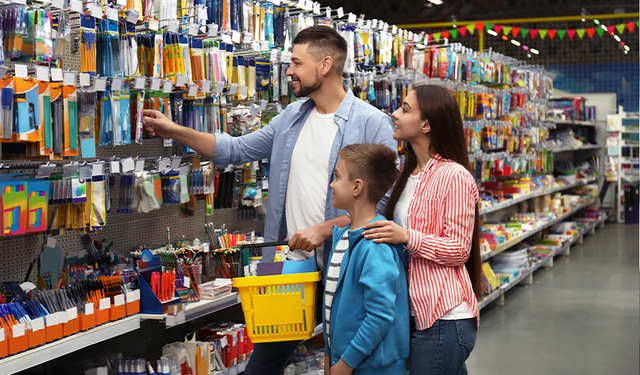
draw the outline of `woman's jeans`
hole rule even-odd
[[[475,318],[459,320],[437,320],[430,328],[420,331],[415,329],[415,323],[412,316],[411,323],[412,328],[411,345],[410,375],[468,375],[465,363],[474,347],[477,335],[477,324]]]

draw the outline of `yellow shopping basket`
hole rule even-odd
[[[317,284],[321,277],[319,272],[297,274],[266,276],[248,276],[233,279],[233,287],[238,288],[248,334],[252,342],[259,343],[300,340],[308,339],[312,336],[315,326],[315,304]]]

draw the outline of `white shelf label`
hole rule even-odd
[[[36,78],[38,81],[45,82],[49,82],[49,68],[45,67],[36,67]]]
[[[106,91],[106,86],[107,82],[106,78],[96,78],[94,82],[94,85],[95,91],[102,92]]]
[[[90,75],[86,73],[80,73],[79,76],[79,86],[81,87],[85,87],[90,86]]]
[[[191,97],[196,97],[198,93],[198,86],[196,85],[189,85],[188,92],[188,96]]]
[[[352,13],[349,13],[348,16],[348,23],[353,24],[355,24],[357,20],[356,15]]]
[[[138,289],[132,292],[134,297],[134,301],[136,301],[140,300],[140,290]]]
[[[62,69],[58,68],[52,68],[51,71],[51,80],[55,82],[58,82],[63,81],[63,73]]]
[[[18,78],[24,78],[24,79],[28,78],[28,66],[26,65],[18,64],[14,66],[15,72],[15,76]]]
[[[184,276],[183,284],[185,288],[190,288],[191,286],[190,282],[190,278],[186,276]]]
[[[136,159],[135,162],[135,172],[140,172],[144,171],[144,164],[145,160],[143,159]]]
[[[138,90],[144,90],[146,85],[146,77],[136,77],[135,79],[134,88]]]
[[[0,342],[4,342],[6,338],[4,328],[0,328]]]
[[[233,31],[232,34],[231,39],[234,44],[236,44],[240,43],[241,39],[241,34],[239,32],[235,31]]]
[[[331,9],[330,7],[326,7],[326,16],[327,18],[331,18]]]
[[[101,6],[96,4],[93,4],[91,8],[91,16],[98,19],[102,19],[103,17],[103,11]]]
[[[59,324],[59,316],[55,313],[50,314],[45,316],[46,325],[47,327],[51,327],[55,326]]]
[[[188,31],[189,35],[194,36],[198,35],[199,33],[199,25],[196,23],[190,23]]]
[[[177,32],[178,30],[178,25],[177,21],[173,20],[169,20],[167,27],[167,30],[170,32]]]
[[[339,7],[336,12],[337,12],[337,17],[339,18],[343,18],[344,15],[344,11],[342,7]]]
[[[123,87],[124,83],[124,79],[122,78],[113,78],[111,87],[112,91],[121,91]]]
[[[218,35],[218,25],[216,24],[210,24],[207,28],[208,33],[206,34],[210,37],[214,37]]]
[[[105,310],[110,308],[111,306],[110,302],[110,298],[104,298],[99,300],[99,310]]]
[[[65,71],[64,76],[63,84],[69,86],[75,86],[76,84],[76,73],[74,72],[66,72]]]
[[[207,93],[211,92],[211,82],[206,80],[201,82],[201,86],[202,86],[201,90],[203,93]]]
[[[72,12],[79,13],[83,13],[83,5],[82,1],[78,0],[70,0],[70,7]]]
[[[161,79],[159,78],[152,78],[151,80],[150,89],[153,91],[159,91],[161,87]]]
[[[176,78],[176,86],[179,87],[184,87],[186,83],[186,77],[183,75],[177,75]]]
[[[39,317],[41,318],[32,319],[31,322],[31,327],[33,332],[37,332],[44,329],[45,328],[44,319],[45,318]]]
[[[239,95],[242,97],[246,97],[247,95],[247,87],[242,85],[243,86],[239,86]]]
[[[164,82],[163,87],[163,93],[171,93],[173,90],[173,82],[170,80],[168,80]]]
[[[121,161],[122,165],[122,172],[125,173],[133,171],[135,168],[135,164],[132,158],[130,157]]]
[[[94,314],[94,303],[87,303],[89,304],[85,304],[85,315],[90,315]]]
[[[21,337],[25,335],[25,326],[22,324],[17,324],[12,327],[13,337],[14,339],[17,338]]]
[[[134,10],[129,10],[129,12],[127,14],[127,22],[134,24],[138,23],[139,15],[138,11]]]
[[[77,319],[78,315],[77,311],[77,307],[73,307],[67,310],[67,316],[69,321],[76,319]]]
[[[125,297],[123,294],[119,294],[119,295],[114,296],[114,306],[120,306],[124,305],[125,301]]]
[[[69,323],[68,322],[68,318],[66,310],[64,311],[56,313],[58,314],[58,321],[63,324]]]
[[[219,94],[220,94],[224,91],[225,85],[223,81],[219,81],[221,82],[217,82],[215,86],[215,92]]]
[[[64,9],[65,7],[65,0],[53,0],[52,3],[52,7],[58,9]]]
[[[228,92],[229,95],[233,95],[237,93],[238,89],[238,85],[236,84],[231,84],[230,88]]]
[[[118,21],[118,11],[115,9],[108,7],[106,9],[107,19],[115,21]]]

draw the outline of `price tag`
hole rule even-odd
[[[199,33],[199,25],[196,23],[191,23],[189,26],[188,31],[189,35],[194,36],[198,35]]]
[[[265,110],[266,110],[267,105],[267,101],[265,100],[261,100],[260,105],[260,109],[264,111]]]
[[[228,92],[229,95],[233,95],[237,93],[238,89],[238,85],[236,84],[231,84],[230,88]]]
[[[83,13],[83,5],[82,1],[78,0],[70,0],[70,7],[72,12],[81,13]]]
[[[84,180],[91,179],[92,175],[92,171],[91,167],[85,166],[83,166],[79,168],[79,178],[80,180]]]
[[[349,13],[348,16],[348,23],[352,24],[356,23],[357,19],[355,14],[351,13]]]
[[[413,32],[408,32],[408,39],[410,40],[414,40],[414,36]]]
[[[94,82],[94,85],[95,91],[102,92],[106,90],[107,81],[106,78],[96,78]]]
[[[331,9],[330,7],[326,7],[326,16],[327,18],[331,18]]]
[[[186,77],[183,75],[177,75],[176,78],[176,86],[179,87],[184,87],[186,83]]]
[[[233,42],[230,35],[225,33],[226,34],[222,34],[222,42],[228,44],[233,44]]]
[[[110,173],[113,174],[119,174],[120,172],[120,162],[118,161],[110,161]]]
[[[132,291],[126,293],[126,302],[129,303],[133,302],[135,301],[134,292]]]
[[[15,324],[17,325],[13,325],[12,330],[14,339],[17,338],[21,337],[25,335],[25,326],[22,324]]]
[[[134,84],[134,88],[138,90],[144,90],[146,85],[146,77],[136,77],[135,80]]]
[[[117,10],[110,7],[107,7],[106,9],[107,19],[115,21],[118,21],[118,12]]]
[[[260,170],[260,166],[258,161],[254,161],[253,164],[253,168],[255,171],[259,171]]]
[[[95,18],[102,19],[103,15],[103,11],[101,6],[96,4],[93,4],[91,8],[91,16]]]
[[[276,110],[278,114],[282,112],[283,111],[282,106],[280,103],[276,103]]]
[[[140,300],[140,290],[138,289],[131,292],[133,293],[134,301]]]
[[[166,171],[170,170],[170,160],[167,158],[163,158],[159,160],[157,165],[158,171],[163,172],[168,172]]]
[[[148,22],[148,26],[150,30],[154,31],[158,31],[159,27],[159,23],[158,19],[154,18],[149,18]]]
[[[33,319],[31,320],[31,324],[32,332],[37,332],[44,329],[45,327],[44,320],[45,319],[41,317],[39,318]]]
[[[47,247],[55,248],[57,244],[57,241],[55,237],[49,236],[47,239]]]
[[[150,89],[150,90],[155,91],[156,91],[160,90],[161,84],[161,79],[159,78],[151,78]]]
[[[136,159],[134,165],[135,163],[135,172],[140,172],[144,171],[144,159]]]
[[[250,107],[250,115],[252,118],[256,118],[257,114],[257,111],[259,107],[255,104],[252,103]]]
[[[222,81],[218,82],[217,82],[215,86],[215,91],[218,95],[219,94],[223,93],[225,86],[224,82]]]
[[[135,168],[135,164],[132,158],[130,157],[125,159],[124,158],[121,162],[122,166],[122,173],[127,173],[133,171]]]
[[[252,37],[251,33],[248,32],[244,33],[244,34],[242,42],[246,44],[247,44],[251,43],[252,39]]]
[[[90,85],[90,75],[86,73],[80,73],[79,76],[79,82],[80,80],[79,86],[82,87],[86,87]]]
[[[393,24],[391,33],[395,35],[396,33],[397,35],[397,27],[398,26],[394,25]]]
[[[281,5],[281,1],[279,0],[272,0],[270,1],[274,6],[278,6]]]
[[[51,327],[59,324],[58,318],[59,319],[58,315],[54,313],[50,314],[45,316],[46,327]]]
[[[342,7],[339,7],[336,12],[337,12],[337,17],[339,18],[343,18],[344,16],[344,11]]]
[[[280,52],[276,49],[272,49],[270,53],[270,61],[277,61],[278,59],[278,52]]]
[[[14,69],[15,71],[15,76],[18,78],[24,78],[24,79],[28,78],[28,66],[26,65],[18,64],[20,65],[15,65]]]
[[[125,301],[125,297],[123,294],[119,294],[119,295],[114,296],[114,306],[119,306],[124,305]]]
[[[4,342],[6,338],[4,328],[0,328],[0,342]]]
[[[163,87],[163,93],[171,93],[173,90],[173,82],[170,80],[168,80],[164,82]]]
[[[198,93],[198,86],[196,85],[189,85],[188,90],[188,96],[191,97],[196,97]]]
[[[363,18],[359,18],[357,23],[357,27],[359,28],[363,28],[364,26],[364,20]]]
[[[174,170],[179,170],[182,162],[182,157],[173,157],[171,160],[171,169]]]
[[[125,0],[117,0],[116,4],[119,6],[121,6],[126,7],[127,5],[127,1]]]
[[[45,67],[38,67],[40,66],[36,67],[36,79],[41,82],[49,82],[49,68]]]
[[[91,164],[92,172],[92,176],[100,176],[104,175],[104,163],[102,162],[96,162]]]
[[[246,97],[247,95],[247,87],[245,86],[239,86],[239,95],[242,97]]]
[[[304,9],[305,5],[305,0],[298,0],[297,7],[301,9]]]
[[[313,9],[313,0],[307,0],[305,4],[305,9],[308,11],[312,11]]]
[[[232,34],[231,39],[234,44],[236,44],[240,43],[241,39],[241,34],[239,32],[235,31],[233,31]]]
[[[110,308],[111,306],[110,302],[110,298],[107,297],[107,298],[100,299],[99,304],[99,310],[105,310]]]
[[[203,93],[207,93],[211,92],[211,82],[206,80],[201,82],[201,90]]]
[[[129,10],[129,12],[127,14],[127,22],[134,24],[138,23],[139,15],[138,11],[134,10]]]
[[[85,315],[92,315],[94,312],[94,303],[87,303],[89,304],[85,304]]]
[[[59,323],[64,324],[68,323],[68,317],[66,312],[67,311],[57,312]]]
[[[185,288],[190,288],[190,278],[186,276],[184,276],[183,280],[183,284]]]
[[[385,22],[382,28],[384,32],[388,32],[389,27],[388,23]]]
[[[207,10],[204,6],[200,6],[198,9],[198,19],[200,20],[204,20],[204,21],[208,20],[208,17]]]
[[[208,35],[210,37],[214,37],[218,35],[218,25],[216,24],[212,24],[207,27]]]
[[[12,0],[12,3],[22,5],[26,5],[26,0]]]
[[[52,3],[52,7],[58,9],[64,9],[65,7],[65,0],[53,0]]]
[[[378,20],[374,19],[375,20],[371,21],[371,28],[374,29],[378,27]]]
[[[35,177],[38,178],[48,178],[54,170],[56,166],[54,165],[41,165],[38,169]]]
[[[168,24],[167,25],[167,30],[170,32],[177,32],[178,30],[178,25],[177,21],[173,20],[169,20]]]
[[[121,91],[123,88],[124,83],[124,79],[122,78],[113,78],[111,87],[112,91]]]
[[[67,310],[67,316],[69,321],[76,319],[77,319],[78,315],[77,311],[77,307],[73,307]]]
[[[321,15],[321,7],[320,3],[316,2],[314,2],[313,13],[317,15]]]

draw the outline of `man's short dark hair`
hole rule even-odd
[[[397,157],[396,152],[381,144],[351,144],[340,150],[338,156],[345,161],[349,180],[360,179],[365,183],[367,194],[367,199],[373,203],[378,203],[395,182],[398,172],[395,161]]]
[[[348,47],[345,40],[334,28],[323,25],[315,25],[302,30],[297,34],[293,42],[294,45],[299,44],[308,44],[311,53],[317,55],[319,59],[327,56],[331,56],[337,73],[341,75],[343,71],[346,59]]]

